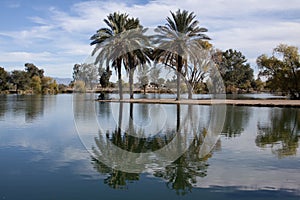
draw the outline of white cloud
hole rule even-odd
[[[36,53],[26,52],[10,52],[6,53],[0,54],[0,62],[22,62],[25,60],[29,61],[33,60],[41,62],[46,61],[50,61],[53,59],[53,55],[51,53],[47,52]]]

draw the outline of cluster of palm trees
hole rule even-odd
[[[171,12],[171,17],[167,17],[167,22],[164,26],[159,26],[154,30],[156,34],[146,34],[147,29],[142,26],[138,18],[130,18],[128,14],[116,13],[110,14],[104,21],[108,27],[99,29],[91,38],[91,45],[95,45],[92,55],[96,55],[95,64],[101,67],[104,65],[107,71],[112,67],[116,70],[118,78],[118,83],[120,99],[123,99],[122,82],[122,66],[124,66],[129,78],[129,86],[130,98],[133,98],[133,78],[135,69],[139,66],[141,67],[152,62],[157,63],[161,63],[175,70],[177,77],[177,100],[180,100],[180,85],[181,77],[184,75],[188,60],[197,63],[199,58],[198,53],[204,49],[203,44],[203,40],[209,40],[210,38],[204,34],[208,29],[199,27],[199,23],[195,18],[194,12],[189,13],[188,11],[179,9],[175,13]]]

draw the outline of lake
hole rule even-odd
[[[299,148],[300,128],[300,108],[295,108],[228,106],[223,107],[198,105],[167,105],[157,104],[101,103],[92,100],[97,96],[92,94],[82,95],[61,94],[56,96],[46,95],[0,95],[0,199],[147,199],[292,199],[300,199],[300,152]],[[160,98],[152,93],[148,98]],[[269,98],[264,94],[263,98]]]

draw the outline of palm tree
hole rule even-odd
[[[116,46],[111,45],[112,38],[113,38],[125,31],[126,21],[128,15],[126,14],[115,13],[117,12],[114,13],[107,16],[107,19],[104,19],[104,21],[109,28],[102,28],[98,30],[96,34],[94,34],[90,39],[93,41],[89,44],[92,45],[96,45],[92,53],[93,56],[99,49],[100,51],[95,61],[95,65],[99,63],[100,68],[102,65],[105,58],[106,60],[106,65],[108,69],[109,67],[109,62],[113,62],[113,66],[117,72],[119,85],[119,91],[120,99],[123,99],[122,84],[122,78],[121,69],[122,61],[122,57],[118,56],[120,57],[113,56],[118,50],[118,48],[113,48]]]
[[[141,25],[139,28],[133,30],[127,31],[127,47],[128,51],[126,55],[127,56],[125,60],[125,68],[129,76],[129,85],[130,99],[133,99],[133,80],[134,72],[137,66],[143,67],[144,64],[149,63],[150,63],[150,53],[151,55],[150,41],[149,37],[145,35],[146,30],[148,29],[143,29]],[[130,19],[133,20],[135,19]]]
[[[104,21],[109,28],[102,28],[98,30],[96,34],[93,35],[90,39],[92,40],[91,45],[96,45],[91,55],[95,55],[96,52],[100,50],[96,58],[95,63],[102,67],[105,60],[108,72],[110,62],[115,69],[117,73],[118,77],[119,91],[120,99],[123,99],[122,82],[122,61],[124,61],[124,50],[123,45],[122,38],[118,36],[127,30],[134,29],[139,25],[134,20],[128,20],[128,14],[122,14],[115,12],[115,13],[108,15],[107,19],[104,19]]]
[[[96,45],[92,53],[93,56],[98,50],[99,52],[95,60],[95,64],[99,64],[100,67],[105,63],[108,69],[110,64],[114,67],[117,72],[119,89],[120,99],[123,99],[122,84],[122,62],[129,75],[130,89],[132,99],[133,97],[133,92],[132,88],[133,82],[133,76],[134,70],[138,64],[142,64],[149,61],[146,59],[146,55],[143,50],[144,46],[149,46],[148,38],[144,34],[146,30],[142,28],[138,19],[136,18],[129,18],[127,14],[120,14],[115,12],[115,13],[109,15],[104,21],[109,28],[102,28],[98,30],[96,34],[91,37],[91,45],[97,44]]]
[[[202,33],[207,32],[207,28],[201,28],[198,26],[199,22],[194,18],[196,17],[193,12],[189,13],[189,12],[185,10],[181,11],[179,8],[175,13],[171,12],[172,18],[167,17],[167,23],[163,26],[158,26],[155,30],[158,34],[154,36],[154,44],[158,44],[157,48],[155,49],[153,54],[153,58],[155,62],[160,62],[172,68],[176,71],[177,75],[177,100],[180,100],[180,77],[182,74],[182,70],[184,66],[187,62],[188,58],[192,59],[197,57],[197,52],[201,51],[202,48],[200,44],[199,40],[209,40],[210,38]]]

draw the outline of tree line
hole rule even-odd
[[[53,78],[44,75],[44,70],[37,67],[31,63],[25,63],[25,70],[13,70],[12,72],[8,72],[2,67],[0,67],[0,92],[8,93],[9,91],[18,93],[43,94],[57,94],[59,91],[59,86]]]
[[[130,98],[133,98],[133,75],[138,68],[138,78],[141,86],[144,90],[149,81],[148,72],[152,70],[156,64],[161,64],[167,68],[174,70],[176,76],[177,98],[179,101],[182,85],[182,80],[186,83],[190,99],[191,97],[191,91],[196,91],[199,86],[207,84],[205,81],[208,75],[213,76],[214,72],[208,69],[213,62],[219,72],[224,84],[227,93],[235,93],[241,91],[262,90],[264,86],[274,92],[283,92],[294,99],[300,99],[299,95],[300,79],[298,79],[300,66],[298,48],[293,46],[281,45],[275,48],[272,56],[263,55],[258,57],[257,62],[259,69],[259,74],[258,79],[254,80],[253,70],[244,55],[239,51],[231,49],[223,51],[214,48],[209,42],[210,38],[206,34],[209,30],[199,26],[199,22],[194,13],[179,9],[175,12],[171,12],[171,17],[166,17],[166,24],[158,26],[152,35],[146,34],[147,29],[142,26],[138,18],[131,18],[128,14],[115,12],[107,16],[104,21],[107,26],[98,30],[91,38],[91,44],[95,47],[92,53],[96,58],[94,64],[99,66],[99,72],[101,84],[104,87],[108,86],[112,68],[116,71],[118,79],[118,84],[120,99],[123,99],[122,76],[122,67],[124,67],[129,80],[129,86]],[[261,79],[262,77],[266,82],[265,84]],[[145,68],[150,66],[150,70]]]

